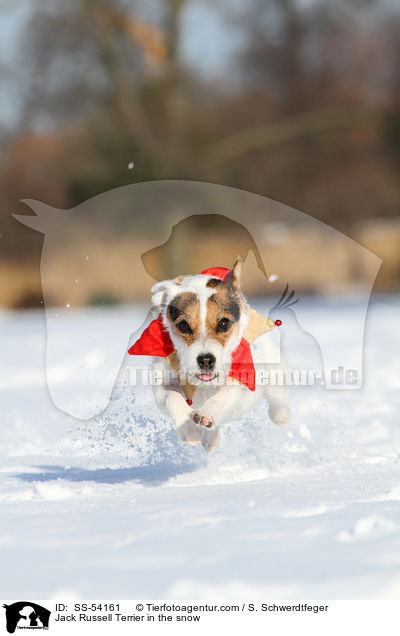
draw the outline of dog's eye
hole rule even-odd
[[[232,323],[231,320],[227,319],[228,318],[223,318],[218,322],[217,329],[218,332],[227,332],[231,326]]]
[[[192,331],[187,321],[183,320],[184,321],[181,321],[176,325],[179,331],[184,334],[188,334],[192,333]]]

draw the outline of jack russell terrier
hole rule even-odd
[[[162,281],[152,287],[152,302],[159,314],[144,331],[142,335],[129,350],[130,355],[153,355],[155,376],[161,383],[154,387],[156,401],[161,411],[172,419],[182,442],[193,445],[202,445],[208,452],[219,444],[221,423],[239,418],[246,413],[263,397],[269,401],[269,417],[275,424],[284,425],[289,422],[289,388],[281,383],[258,382],[259,372],[263,372],[267,380],[269,369],[284,370],[285,366],[278,347],[268,333],[279,322],[262,316],[249,307],[240,287],[241,261],[237,260],[232,269],[218,267],[205,270],[200,274]]]

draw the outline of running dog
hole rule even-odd
[[[128,351],[133,355],[153,355],[155,376],[162,382],[154,387],[156,401],[161,411],[172,419],[182,442],[193,445],[202,445],[208,452],[219,444],[221,424],[236,419],[247,413],[261,398],[267,398],[269,405],[269,417],[275,424],[284,425],[289,422],[289,394],[287,386],[267,382],[269,369],[284,369],[279,348],[267,333],[279,322],[262,316],[250,308],[242,292],[240,283],[241,261],[237,260],[232,269],[219,267],[205,270],[200,275],[184,276],[159,282],[152,287],[152,302],[159,316],[149,324],[139,339]],[[264,381],[258,381],[264,371]]]

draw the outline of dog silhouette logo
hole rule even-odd
[[[109,405],[118,376],[127,365],[126,350],[141,334],[149,317],[147,303],[136,302],[129,327],[104,330],[106,312],[89,299],[86,292],[94,283],[103,296],[124,288],[121,300],[134,301],[132,290],[136,289],[148,297],[155,281],[198,272],[217,266],[230,267],[239,255],[262,297],[282,295],[282,281],[315,291],[321,299],[322,306],[330,309],[330,329],[319,311],[309,312],[310,301],[293,305],[289,290],[272,312],[283,323],[280,335],[283,350],[296,351],[297,359],[290,360],[291,367],[322,370],[326,389],[356,389],[362,386],[364,331],[370,294],[382,260],[345,234],[299,211],[250,192],[211,183],[176,180],[165,180],[130,184],[98,195],[68,210],[57,209],[40,201],[25,199],[25,203],[36,215],[12,215],[22,224],[44,235],[41,263],[41,274],[46,322],[46,356],[47,384],[51,398],[56,407],[78,419],[86,420],[99,416]],[[351,321],[341,302],[327,292],[357,290]],[[357,384],[332,381],[339,367],[356,372]],[[109,266],[106,248],[115,256],[123,239],[130,247],[117,258],[119,266]],[[76,390],[71,394],[60,379],[60,363],[62,376],[72,377]],[[301,275],[297,262],[312,256],[317,272],[308,264]],[[55,257],[63,253],[68,264],[63,268],[55,267]],[[99,228],[99,243],[94,234],[94,228]],[[75,307],[70,305],[73,297],[77,298]]]
[[[20,629],[48,629],[50,616],[51,612],[47,609],[35,603],[28,601],[21,601],[8,605],[4,604],[3,606],[6,611],[6,626],[8,633],[13,634],[17,628]]]

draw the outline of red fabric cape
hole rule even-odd
[[[132,346],[127,352],[131,355],[146,355],[160,357],[166,357],[174,351],[174,345],[163,322],[161,313],[157,319],[153,320],[143,332],[141,336]],[[243,337],[238,346],[233,352],[231,358],[231,365],[228,376],[247,386],[251,391],[255,391],[255,370],[251,352],[250,345]],[[225,280],[229,275],[231,270],[226,268],[218,267],[205,270],[200,273]]]

